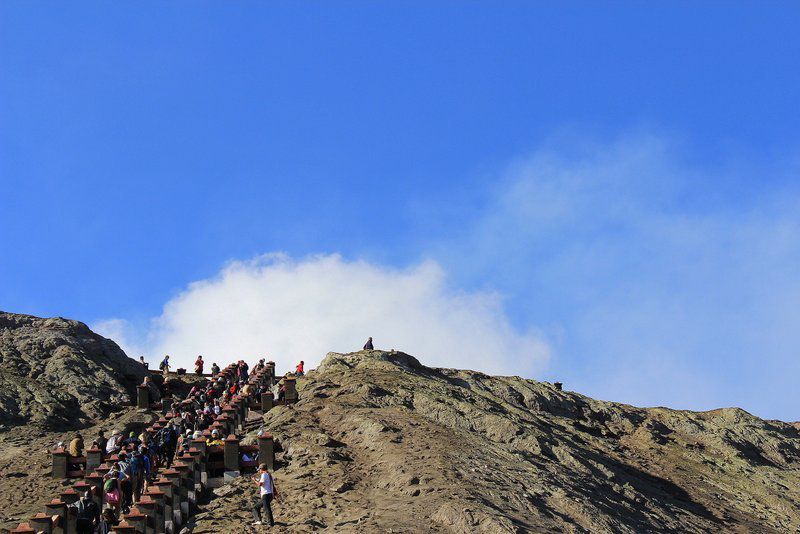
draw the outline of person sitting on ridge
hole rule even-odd
[[[169,360],[169,355],[166,355],[164,359],[162,361],[159,366],[159,368],[163,373],[165,375],[169,373],[169,367],[170,369]]]
[[[207,446],[224,446],[224,442],[221,438],[219,429],[213,429],[211,438],[207,442]]]
[[[139,363],[145,367],[145,368],[149,367],[149,364],[145,361],[144,356],[140,356]]]
[[[110,455],[116,453],[120,448],[123,437],[123,433],[122,430],[113,430],[112,434],[107,443],[105,449],[106,454]]]
[[[78,457],[83,456],[84,442],[82,437],[79,432],[70,442],[68,449],[69,455],[73,457]]]
[[[298,364],[296,368],[295,375],[299,377],[304,375],[304,361],[301,360],[299,364]]]
[[[203,368],[204,364],[202,356],[200,354],[195,362],[195,372],[198,376],[203,374]]]
[[[371,337],[369,337],[363,348],[363,350],[374,350],[373,342],[373,338]]]
[[[151,378],[149,375],[145,377],[142,385],[147,387],[149,396],[150,402],[153,403],[160,401],[162,397],[160,388]]]
[[[219,374],[220,370],[219,366],[214,362],[215,363],[212,363],[211,371],[212,375],[217,376],[215,375]]]

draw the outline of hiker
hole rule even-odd
[[[103,501],[106,503],[112,508],[115,513],[121,508],[123,498],[121,488],[121,481],[127,477],[119,470],[119,463],[116,463],[108,473],[104,477],[103,491],[105,496]]]
[[[365,350],[374,350],[373,342],[373,338],[371,337],[369,337],[363,348]]]
[[[253,371],[255,373],[261,370],[265,367],[265,361],[264,359],[260,359],[256,365],[254,366]]]
[[[214,429],[212,432],[211,438],[207,440],[207,446],[224,446],[224,442],[221,438],[220,433],[218,429]]]
[[[98,506],[92,499],[90,491],[85,491],[77,502],[69,506],[76,510],[77,515],[76,524],[76,534],[93,534],[96,523],[99,523],[100,517],[100,512]]]
[[[106,506],[103,511],[100,518],[96,532],[96,534],[111,534],[113,530],[119,523],[116,517],[114,509],[110,506]]]
[[[169,355],[166,355],[164,359],[162,361],[159,366],[159,368],[162,372],[165,375],[169,373],[169,367],[170,369],[169,360]]]
[[[198,376],[203,374],[203,369],[204,363],[202,357],[202,355],[199,355],[194,365],[195,365],[195,372]]]
[[[249,367],[245,361],[240,360],[238,364],[237,371],[237,377],[239,380],[248,381],[248,371]]]
[[[133,501],[133,495],[135,479],[131,463],[127,454],[123,452],[119,454],[119,461],[117,464],[119,472],[119,480],[121,495],[121,504],[122,510],[126,513]]]
[[[122,430],[114,430],[106,445],[105,450],[106,454],[110,455],[113,454],[119,450],[121,446],[122,436],[123,433]]]
[[[150,367],[149,366],[149,364],[145,361],[144,356],[140,356],[139,363],[145,367],[146,368]]]
[[[220,373],[220,369],[218,365],[214,362],[213,364],[212,362],[211,372],[214,377]]]
[[[72,457],[79,457],[83,456],[84,442],[82,437],[79,432],[70,442],[68,449],[69,455]]]
[[[98,436],[95,442],[98,448],[104,453],[105,453],[108,440],[105,436],[104,432],[101,428],[98,433]]]
[[[130,432],[129,437],[122,442],[123,447],[127,449],[130,445],[134,449],[138,448],[141,443],[140,439],[136,437],[136,432]]]
[[[162,397],[160,388],[151,378],[149,375],[145,377],[142,385],[147,387],[150,400],[151,404],[160,401]]]
[[[133,476],[133,495],[132,499],[134,503],[138,502],[141,496],[143,490],[143,486],[146,480],[146,476],[149,476],[149,459],[144,455],[142,454],[141,449],[133,452],[131,460],[131,472]]]
[[[301,360],[299,364],[297,365],[295,375],[299,377],[304,375],[304,362]]]
[[[269,520],[270,526],[274,526],[274,522],[271,504],[273,498],[277,500],[277,494],[272,475],[269,473],[267,465],[262,463],[259,467],[259,474],[253,479],[260,492],[260,498],[254,504],[252,511],[254,519],[254,525],[262,525],[260,514],[262,510],[266,513]]]

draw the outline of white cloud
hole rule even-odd
[[[315,366],[328,351],[351,351],[360,349],[367,337],[373,335],[377,348],[393,348],[415,355],[428,365],[470,368],[492,373],[533,375],[544,367],[549,355],[548,346],[535,331],[519,332],[510,323],[505,314],[500,297],[492,293],[455,291],[447,286],[444,272],[437,263],[429,261],[405,270],[392,269],[363,261],[346,261],[337,255],[320,255],[297,261],[282,255],[267,255],[247,261],[232,261],[214,278],[193,283],[165,305],[161,316],[154,319],[148,332],[135,335],[130,325],[119,319],[101,321],[94,325],[96,329],[121,343],[130,355],[147,354],[150,362],[167,353],[179,365],[189,368],[197,354],[203,354],[208,362],[226,363],[239,358],[255,359],[266,355],[278,363],[279,370],[288,370],[302,358],[308,366]]]
[[[703,409],[736,404],[763,416],[793,418],[800,398],[793,378],[800,370],[796,349],[800,344],[800,316],[796,311],[800,285],[800,196],[791,163],[782,165],[692,165],[683,157],[679,147],[660,137],[640,136],[592,146],[573,139],[541,151],[515,165],[499,184],[478,221],[465,232],[464,241],[449,251],[468,272],[455,275],[499,281],[498,287],[513,296],[508,309],[522,305],[531,312],[522,320],[547,325],[548,339],[559,339],[547,375],[591,396],[640,404]],[[502,254],[503,262],[491,261]]]

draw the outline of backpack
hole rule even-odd
[[[120,461],[119,463],[120,469],[124,474],[129,476],[133,474],[132,471],[131,461]]]
[[[167,445],[171,443],[173,438],[172,433],[169,429],[165,428],[160,431],[160,440],[163,445]]]
[[[117,479],[115,476],[114,478],[110,478],[106,480],[103,487],[103,492],[108,493],[115,489],[117,485]]]
[[[143,466],[142,461],[140,454],[133,457],[130,463],[130,471],[132,475],[136,476]]]
[[[118,505],[120,502],[120,495],[118,490],[116,488],[106,493],[106,502],[111,505]]]

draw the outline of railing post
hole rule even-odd
[[[259,453],[259,461],[266,464],[271,472],[274,467],[274,441],[272,435],[268,432],[258,437]]]
[[[206,441],[202,439],[192,440],[190,448],[190,453],[192,448],[196,449],[199,454],[200,483],[204,488],[207,484],[208,478],[206,463],[207,456],[206,449]]]
[[[173,400],[172,396],[167,396],[163,398],[162,399],[162,412],[166,414],[166,413],[170,412],[171,408],[172,408]]]
[[[172,468],[164,471],[163,474],[170,482],[172,486],[173,508],[173,520],[175,533],[180,531],[179,527],[183,525],[185,517],[185,515],[183,503],[185,499],[181,485],[181,473],[175,467],[175,463]]]
[[[148,489],[147,495],[155,504],[155,534],[161,534],[166,532],[166,528],[165,521],[166,517],[165,506],[165,493],[157,486],[153,486]]]
[[[125,520],[123,520],[120,524],[115,527],[112,532],[114,534],[136,534],[136,528]]]
[[[52,451],[52,474],[53,478],[64,479],[67,475],[69,454],[64,448],[58,448]]]
[[[42,532],[45,534],[52,534],[52,521],[51,517],[44,513],[38,513],[28,521],[31,527],[35,532]]]
[[[224,466],[226,471],[239,471],[239,441],[235,435],[231,434],[224,440]]]
[[[261,402],[262,412],[265,414],[272,409],[274,402],[274,394],[271,392],[261,392]]]
[[[97,447],[92,447],[86,451],[86,468],[85,472],[88,474],[101,465],[103,458],[103,451]]]
[[[67,516],[67,507],[65,503],[59,499],[54,499],[49,503],[45,503],[45,513],[49,516],[59,516],[60,520],[60,525],[53,531],[56,533],[62,533],[66,532]]]
[[[148,387],[144,385],[138,385],[137,388],[137,409],[143,410],[147,410],[150,408],[150,404]]]
[[[124,520],[134,528],[136,533],[145,534],[146,528],[146,517],[137,507],[133,507],[128,514],[124,514]]]
[[[148,494],[144,494],[140,499],[137,505],[142,514],[146,516],[145,524],[147,533],[155,533],[157,530],[157,520],[156,503]]]
[[[286,404],[297,402],[298,398],[296,387],[296,382],[294,377],[287,377],[284,379],[285,391],[285,400]]]
[[[177,488],[173,485],[172,481],[162,476],[154,484],[160,491],[163,495],[164,507],[164,511],[165,531],[175,533],[179,532],[180,506],[177,506],[177,522],[176,519],[176,496]],[[165,470],[162,475],[167,471]]]

